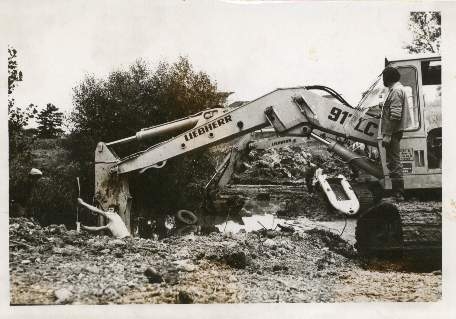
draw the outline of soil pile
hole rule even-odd
[[[310,147],[306,145],[301,145],[297,146],[287,146],[279,149],[251,150],[245,158],[239,168],[232,177],[232,184],[288,184],[303,183],[306,178],[311,178],[314,172],[315,168],[322,168],[324,173],[331,176],[334,175],[343,174],[348,177],[352,174],[350,167],[324,150],[314,147]],[[311,162],[316,167],[311,167]]]
[[[309,162],[310,154],[303,149],[295,146],[296,147],[286,147],[279,149],[256,150],[254,149],[250,151],[242,163],[241,168],[233,175],[232,184],[283,184],[292,183],[305,178],[311,163]]]

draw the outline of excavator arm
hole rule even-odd
[[[347,125],[352,117],[356,112],[353,108],[321,97],[304,88],[290,88],[286,89],[278,89],[238,108],[227,112],[220,111],[216,109],[208,111],[217,115],[209,117],[205,112],[181,121],[183,127],[193,124],[197,125],[179,135],[139,153],[127,157],[122,159],[116,158],[112,170],[119,175],[156,166],[167,160],[203,147],[208,147],[271,125],[279,135],[298,136],[312,136],[311,131],[316,130],[375,146],[377,145],[377,139],[378,119],[372,118],[368,120],[359,119],[353,127]],[[102,143],[98,144],[98,153],[106,152],[106,147],[120,142],[116,141],[106,144]],[[136,140],[147,134],[147,130],[136,135]],[[165,130],[161,127],[152,127],[150,131]],[[135,136],[119,141],[123,142],[133,140]],[[198,120],[198,116],[203,116],[204,120]],[[96,153],[96,163],[98,157],[103,157]],[[169,131],[170,125],[165,124]],[[178,124],[179,120],[171,123]]]
[[[295,87],[275,90],[234,110],[218,109],[211,109],[186,118],[143,130],[134,136],[108,143],[99,142],[95,154],[95,196],[101,206],[112,204],[119,206],[119,212],[129,226],[128,216],[131,205],[131,198],[128,188],[128,174],[135,172],[143,172],[150,168],[160,168],[170,159],[201,148],[212,146],[265,127],[272,126],[278,135],[297,136],[309,136],[327,145],[328,149],[340,155],[343,159],[356,165],[380,179],[383,174],[381,168],[366,159],[359,156],[336,142],[324,139],[319,133],[323,132],[374,146],[377,144],[378,119],[361,117],[357,110],[348,105],[321,96],[304,87]],[[111,148],[115,145],[148,138],[167,133],[174,133],[183,130],[180,134],[140,152],[120,159]]]

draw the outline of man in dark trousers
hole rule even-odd
[[[386,67],[382,73],[384,86],[389,89],[388,94],[383,106],[382,117],[382,134],[383,138],[382,143],[385,146],[387,166],[390,172],[390,176],[392,184],[392,198],[399,201],[404,201],[404,185],[402,167],[400,160],[400,141],[402,138],[402,132],[405,126],[404,120],[404,114],[407,107],[407,95],[403,85],[399,82],[400,78],[400,74],[396,68],[392,67]]]

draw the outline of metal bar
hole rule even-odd
[[[105,144],[108,146],[117,145],[127,143],[129,143],[136,140],[136,136],[132,136],[118,140],[107,143]]]
[[[314,133],[310,133],[310,136],[323,144],[327,145],[328,146],[332,145],[330,144],[332,143],[326,140]]]
[[[211,178],[205,186],[205,189],[207,189],[217,175],[227,166],[231,156],[231,152],[234,150],[230,150],[230,151],[225,157],[222,161],[222,163],[217,167],[215,172]]]

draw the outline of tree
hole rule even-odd
[[[412,33],[412,42],[404,47],[410,53],[424,53],[428,52],[433,53],[440,53],[441,29],[441,13],[436,11],[430,11],[426,12],[410,12],[409,29]]]
[[[225,102],[223,97],[217,90],[216,86],[204,72],[195,72],[187,58],[180,57],[178,61],[171,65],[162,61],[154,72],[145,61],[139,60],[132,64],[127,71],[121,70],[112,72],[107,79],[97,79],[93,76],[87,76],[74,90],[73,102],[75,106],[70,118],[74,127],[73,133],[83,132],[94,136],[99,140],[107,141],[124,137],[133,134],[140,129],[196,113],[203,109],[216,106]]]
[[[88,189],[93,189],[94,151],[98,141],[111,141],[133,135],[141,129],[191,115],[207,108],[223,105],[227,96],[218,91],[216,83],[205,72],[195,71],[187,58],[181,57],[174,63],[160,62],[154,70],[144,60],[138,60],[126,70],[112,71],[105,80],[89,75],[74,89],[73,103],[74,109],[70,117],[73,128],[68,140],[69,148],[87,175],[82,177]],[[183,159],[171,161],[157,173],[148,171],[147,175],[150,179],[147,191],[153,190],[154,196],[147,196],[154,199],[154,205],[167,205],[176,206],[184,202],[184,187],[196,176],[204,178],[203,174],[211,174],[213,170],[209,165],[207,152],[191,154]],[[115,149],[119,156],[132,153],[139,145],[132,145]]]
[[[24,127],[28,125],[30,119],[34,117],[37,112],[35,105],[31,104],[23,110],[15,105],[15,100],[13,97],[13,92],[16,87],[17,83],[23,81],[23,73],[18,69],[17,56],[17,50],[12,47],[8,47],[8,119],[9,141],[10,160],[18,156],[23,157],[27,157],[29,149],[30,142],[24,133]]]
[[[25,214],[32,216],[42,223],[46,224],[53,223],[65,223],[69,226],[74,226],[74,217],[76,192],[75,179],[79,174],[79,165],[69,159],[68,152],[61,147],[65,140],[60,139],[52,140],[42,140],[36,139],[32,129],[26,128],[30,119],[35,117],[37,113],[36,106],[32,104],[25,108],[16,107],[13,95],[16,84],[23,79],[22,71],[18,70],[17,51],[12,48],[8,48],[9,55],[8,60],[8,113],[9,145],[9,184],[10,206],[10,216],[17,216]],[[34,182],[29,176],[29,172],[32,167],[39,167],[45,175],[39,180]],[[52,111],[55,107],[48,103],[52,119],[56,112]],[[50,121],[58,126],[59,120]],[[31,154],[34,149],[41,151]]]
[[[23,75],[22,76],[22,71],[18,70],[18,67],[16,59],[17,59],[17,50],[12,47],[8,47],[8,55],[9,53],[8,60],[8,95],[12,94],[13,91],[17,82],[22,81]]]
[[[32,161],[31,152],[31,146],[33,139],[25,133],[25,128],[32,117],[37,113],[35,105],[31,104],[23,110],[15,105],[15,100],[12,96],[17,83],[22,81],[23,77],[22,71],[18,70],[17,55],[17,50],[8,46],[8,123],[9,155],[9,192],[11,200],[24,204],[26,194],[24,190],[26,188],[28,171],[30,170]]]
[[[37,121],[39,125],[38,128],[38,136],[44,138],[51,138],[56,137],[63,132],[62,128],[63,116],[63,112],[58,112],[58,108],[54,105],[52,103],[48,103],[45,109],[41,110],[37,116]]]

